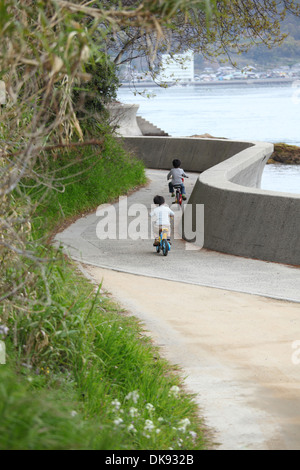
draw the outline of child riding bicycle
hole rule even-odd
[[[155,235],[157,235],[154,242],[153,246],[158,246],[160,242],[159,238],[162,231],[167,229],[167,239],[170,243],[170,218],[175,216],[174,212],[165,204],[165,198],[158,195],[153,198],[154,204],[158,206],[154,209],[150,215],[151,218],[154,217],[156,218],[155,227]]]
[[[180,166],[181,166],[181,161],[178,159],[174,159],[172,163],[173,167],[170,171],[167,176],[167,180],[171,179],[170,183],[169,184],[169,193],[170,191],[172,197],[176,196],[175,195],[174,190],[174,186],[179,186],[181,187],[182,199],[186,201],[186,192],[185,187],[183,183],[183,177],[188,178],[184,171]]]

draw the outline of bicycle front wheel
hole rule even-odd
[[[169,250],[169,246],[168,245],[167,240],[163,240],[162,243],[162,247],[163,255],[166,256],[167,256]]]

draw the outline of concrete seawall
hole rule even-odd
[[[300,195],[288,194],[259,189],[263,170],[265,165],[273,151],[273,145],[268,143],[244,142],[214,139],[158,137],[125,137],[124,142],[137,156],[143,160],[148,168],[170,170],[174,158],[180,158],[186,171],[202,173],[199,177],[188,202],[193,208],[184,214],[185,221],[195,229],[195,209],[197,204],[204,204],[205,219],[204,230],[204,248],[240,256],[300,266]]]
[[[250,142],[244,142],[216,139],[186,138],[166,137],[126,136],[123,140],[128,148],[134,152],[137,156],[143,160],[147,168],[171,170],[172,164],[172,160],[179,157],[182,161],[183,166],[186,171],[197,172],[203,172],[229,158],[254,144]]]

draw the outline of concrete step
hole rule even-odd
[[[142,117],[141,116],[137,116],[137,121],[139,128],[140,126],[141,131],[144,136],[169,136],[169,134],[164,131],[153,124]]]

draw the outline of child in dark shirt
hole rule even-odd
[[[174,159],[172,163],[173,163],[173,169],[171,169],[167,176],[167,180],[171,179],[170,183],[169,184],[169,191],[173,198],[175,195],[174,190],[174,186],[181,186],[182,199],[186,201],[186,192],[185,187],[183,183],[183,177],[188,178],[184,171],[180,166],[181,166],[181,161],[178,159]]]

